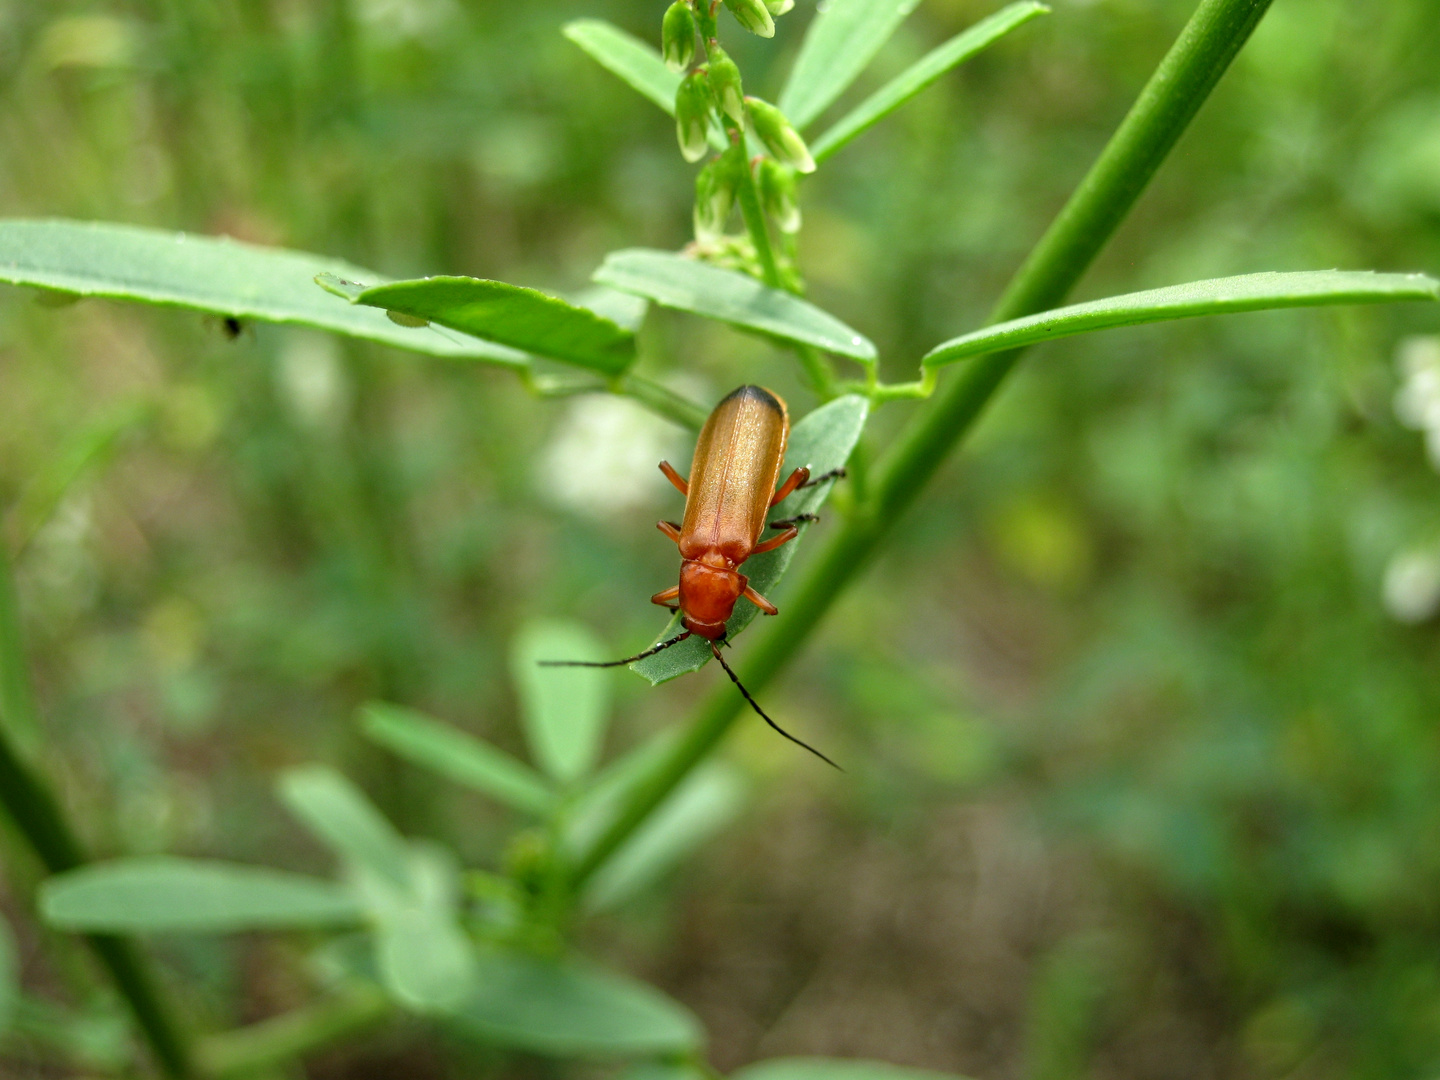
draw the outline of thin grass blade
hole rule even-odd
[[[815,120],[849,87],[918,4],[918,0],[831,0],[812,20],[798,57],[778,102],[781,110],[797,130],[802,130]]]
[[[823,134],[810,148],[816,162],[820,163],[932,84],[948,71],[971,58],[1026,22],[1050,10],[1047,6],[1033,0],[1012,4],[939,46],[867,98]]]

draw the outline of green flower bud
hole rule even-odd
[[[679,72],[688,68],[695,58],[695,37],[697,28],[693,12],[686,0],[675,0],[665,13],[662,25],[662,52],[666,64],[671,70]]]
[[[776,17],[782,16],[794,8],[794,0],[765,0],[766,6],[771,16]]]
[[[712,241],[722,236],[730,215],[734,199],[735,187],[733,171],[725,158],[717,158],[706,165],[697,176],[694,209],[694,227],[696,240]]]
[[[758,176],[761,198],[764,210],[782,232],[792,234],[800,231],[802,220],[796,195],[797,179],[794,170],[770,158],[764,158],[759,161]]]
[[[711,106],[711,96],[706,73],[701,69],[688,74],[679,86],[676,99],[676,116],[678,140],[682,154],[688,162],[700,161],[708,153],[708,130]]]
[[[743,125],[745,120],[745,108],[740,71],[732,59],[718,46],[712,46],[709,50],[709,74],[710,88],[721,111],[739,125]]]
[[[805,143],[778,108],[754,97],[745,99],[756,134],[777,160],[804,174],[815,171],[816,165]]]
[[[769,11],[764,0],[724,0],[725,5],[743,28],[761,37],[770,38],[774,36],[774,25]]]

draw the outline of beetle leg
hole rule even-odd
[[[750,551],[751,556],[773,550],[794,539],[798,534],[798,529],[793,525],[787,525],[786,531],[759,544]]]
[[[802,522],[814,523],[820,520],[818,515],[810,513],[802,513],[793,516],[787,519],[781,519],[771,522],[768,527],[772,529],[781,528],[787,528],[798,524]]]
[[[768,600],[749,586],[747,585],[742,594],[747,599],[757,606],[766,615],[778,615],[778,609]]]
[[[679,475],[677,471],[666,461],[661,461],[658,466],[662,472],[667,478],[679,491],[684,496],[688,497],[688,481]]]
[[[829,471],[813,478],[802,482],[799,486],[803,488],[813,487],[830,480],[844,479],[848,475],[847,471],[843,466]]]
[[[670,602],[676,600],[679,594],[679,584],[652,596],[651,603],[661,606],[668,606]]]
[[[661,521],[656,523],[658,529],[678,545],[680,543],[681,535],[680,526],[676,523],[668,521]]]
[[[799,487],[805,486],[810,474],[808,466],[803,466],[794,471],[774,494],[769,505],[773,507],[787,497]]]

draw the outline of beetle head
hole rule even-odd
[[[695,634],[713,641],[724,636],[726,624],[736,603],[748,584],[748,577],[734,570],[718,567],[687,559],[682,565],[679,584],[679,606],[684,627]]]

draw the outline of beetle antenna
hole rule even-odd
[[[785,738],[807,750],[839,771],[846,771],[823,753],[787,732],[765,713],[744,686],[725,660],[718,645],[713,640],[710,644],[712,653],[753,710],[771,727]]]
[[[638,654],[624,659],[606,662],[547,660],[538,661],[539,666],[571,666],[603,668],[623,666],[652,656],[690,637],[692,632],[687,631],[674,638],[662,642]]]

